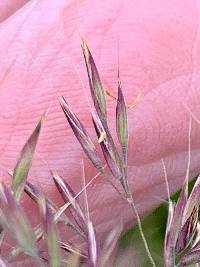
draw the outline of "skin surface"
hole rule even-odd
[[[27,0],[1,0],[0,5],[0,22],[2,22],[18,10],[26,3],[29,1]]]
[[[20,150],[30,134],[43,112],[49,109],[47,119],[40,138],[29,179],[35,184],[39,184],[55,200],[59,199],[49,171],[55,170],[67,180],[76,193],[83,187],[82,168],[82,159],[84,159],[86,181],[90,180],[96,172],[86,158],[67,123],[59,105],[59,96],[64,95],[73,111],[77,114],[97,142],[92,126],[88,102],[89,90],[81,47],[81,35],[87,40],[106,88],[115,93],[117,88],[117,77],[118,59],[124,94],[129,104],[139,93],[143,93],[143,101],[134,109],[129,111],[130,142],[129,147],[129,177],[135,202],[141,215],[145,215],[161,203],[166,196],[166,190],[161,159],[165,160],[170,186],[170,191],[175,192],[183,182],[187,163],[189,114],[184,105],[189,107],[196,117],[200,117],[199,62],[200,42],[199,37],[199,2],[195,0],[176,1],[172,0],[155,0],[125,1],[121,0],[101,1],[83,0],[77,1],[51,0],[33,1],[29,2],[4,21],[0,25],[0,143],[0,167],[4,180],[9,181],[7,170],[14,168]],[[126,204],[103,177],[98,177],[88,189],[88,196],[90,212],[100,239],[121,220],[127,228],[133,224],[133,216]],[[200,169],[199,139],[200,129],[197,123],[193,121],[191,140],[192,150],[190,178],[196,176]],[[114,133],[114,102],[108,98],[110,125]],[[9,1],[3,1],[10,8],[0,16],[5,19],[5,14],[10,14],[19,7]],[[33,213],[28,201],[29,212]]]

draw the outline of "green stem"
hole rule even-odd
[[[144,245],[145,249],[146,252],[150,262],[153,267],[157,267],[156,266],[155,262],[152,256],[146,239],[143,231],[141,220],[138,212],[134,202],[132,194],[130,190],[130,187],[127,180],[127,189],[128,187],[127,200],[129,204],[130,204],[133,211],[136,217],[137,222],[140,234]]]

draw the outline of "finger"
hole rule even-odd
[[[55,188],[51,179],[49,169],[56,170],[71,184],[75,191],[81,190],[81,159],[84,155],[67,124],[58,103],[58,95],[64,95],[72,108],[91,132],[90,112],[85,95],[88,91],[86,73],[80,46],[80,33],[87,38],[105,85],[115,91],[116,86],[118,54],[122,82],[126,99],[132,99],[142,92],[144,96],[144,101],[129,114],[130,137],[129,162],[129,174],[136,203],[141,214],[146,214],[160,203],[160,198],[166,197],[166,190],[160,160],[165,158],[172,192],[178,189],[182,182],[185,171],[187,158],[188,114],[183,105],[183,101],[192,108],[193,112],[198,116],[198,106],[200,95],[198,90],[199,68],[197,53],[198,43],[196,7],[194,1],[184,1],[184,5],[173,1],[155,2],[150,4],[147,0],[143,2],[105,1],[98,2],[88,1],[82,2],[77,5],[60,0],[56,2],[33,2],[25,7],[22,14],[15,16],[1,28],[1,35],[6,37],[0,45],[0,50],[2,61],[0,68],[1,89],[0,96],[1,155],[0,163],[5,175],[7,170],[14,167],[19,152],[31,130],[43,111],[50,108],[48,119],[42,134],[30,177],[31,181],[44,187],[50,196],[55,198]],[[122,218],[125,225],[130,225],[132,214],[120,197],[104,178],[95,181],[88,190],[90,210],[100,236],[107,232],[114,224]],[[199,158],[198,125],[194,124],[192,138],[192,148],[191,177],[199,171]],[[111,125],[114,132],[113,102],[109,102]],[[88,179],[92,177],[95,173],[88,161],[86,167]],[[103,11],[94,14],[95,9]],[[172,13],[165,10],[174,10]],[[187,12],[187,16],[181,15]],[[83,89],[80,77],[83,81]]]

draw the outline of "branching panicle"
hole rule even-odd
[[[111,258],[115,252],[118,241],[124,227],[120,221],[110,233],[101,247],[96,234],[95,226],[90,217],[86,189],[100,173],[104,175],[131,208],[136,218],[143,243],[151,266],[155,267],[156,265],[149,249],[143,230],[139,214],[134,201],[128,178],[128,142],[129,138],[128,127],[127,108],[135,107],[139,101],[139,97],[135,102],[128,106],[126,104],[119,75],[118,76],[118,96],[113,98],[117,101],[116,108],[116,131],[118,139],[118,145],[116,145],[110,129],[108,120],[105,93],[94,59],[85,41],[83,41],[82,47],[88,76],[91,95],[95,111],[91,111],[93,124],[97,135],[97,141],[93,142],[86,128],[70,108],[63,96],[60,100],[60,104],[68,123],[86,155],[99,172],[86,186],[84,176],[84,187],[77,195],[70,186],[68,182],[55,171],[51,171],[53,181],[65,204],[59,207],[39,188],[27,181],[28,174],[31,167],[36,147],[43,123],[44,115],[39,122],[23,148],[13,172],[11,189],[0,181],[0,249],[4,244],[4,239],[8,235],[15,243],[6,256],[0,258],[0,265],[4,267],[13,262],[22,253],[32,258],[38,266],[47,266],[56,267],[67,266],[80,267],[84,266],[93,267],[107,267],[112,262]],[[167,178],[166,169],[163,163],[167,188],[169,205],[168,218],[165,237],[163,262],[165,267],[186,266],[200,262],[200,235],[198,219],[199,215],[200,193],[200,176],[198,177],[190,195],[188,195],[188,184],[190,161],[190,151],[191,121],[190,119],[189,136],[189,153],[186,177],[177,203],[173,203],[170,198],[170,193]],[[21,199],[24,191],[38,205],[40,212],[40,221],[36,226],[32,226],[21,204]],[[81,247],[63,238],[60,231],[60,226],[64,227],[66,234],[69,229],[79,236],[85,246]],[[83,208],[77,197],[85,191],[87,213]],[[96,147],[96,143],[100,146],[109,171],[107,172]],[[43,256],[40,246],[41,242],[45,243],[47,256]],[[118,187],[113,183],[113,179],[118,182]]]

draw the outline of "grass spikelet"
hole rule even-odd
[[[172,202],[170,201],[169,209],[168,214],[168,220],[166,232],[164,252],[164,261],[165,267],[178,266],[189,266],[192,264],[199,263],[200,259],[200,244],[199,240],[200,236],[197,228],[198,224],[198,210],[199,202],[198,204],[191,200],[192,194],[185,200],[181,203],[180,198],[184,194],[180,194],[178,202],[182,204],[178,207],[177,204],[172,206]],[[193,209],[189,216],[185,221],[184,214],[189,214],[187,209],[191,206],[187,204],[189,199],[194,205]],[[183,191],[185,188],[185,183],[182,189]],[[177,207],[181,209],[176,211]],[[196,194],[193,195],[195,198]],[[195,190],[195,188],[192,189]]]
[[[22,192],[24,191],[24,188],[29,171],[31,167],[34,154],[36,146],[41,129],[44,120],[44,116],[43,116],[37,125],[35,129],[24,146],[22,150],[19,158],[17,162],[16,166],[14,170],[12,184],[12,189],[17,200],[18,201],[20,200]]]
[[[118,80],[118,96],[116,110],[116,124],[117,134],[119,142],[120,143],[122,148],[123,156],[125,162],[126,164],[127,158],[127,154],[128,136],[128,128],[127,113],[126,106],[124,98],[122,91],[121,82],[122,81]]]
[[[71,111],[64,98],[61,98],[61,106],[66,117],[75,135],[82,147],[85,153],[97,169],[101,172],[102,172],[103,168],[103,166],[99,157],[96,150],[95,146],[92,141],[84,126],[83,125],[74,113]]]
[[[127,192],[129,191],[128,187],[128,183],[127,179],[128,179],[127,175],[128,163],[128,129],[127,110],[125,100],[122,92],[122,88],[120,78],[118,73],[118,94],[116,110],[116,129],[119,142],[121,146],[122,152],[122,173],[123,171],[122,179],[122,183],[125,190]]]
[[[88,46],[85,41],[83,41],[82,46],[84,56],[87,69],[88,76],[91,94],[94,104],[96,111],[103,125],[105,121],[106,123],[107,117],[106,103],[105,96],[105,92],[101,82],[99,74],[93,58],[88,47]]]
[[[122,173],[120,168],[115,159],[115,157],[114,153],[112,149],[112,146],[107,138],[104,138],[100,143],[103,154],[106,161],[110,170],[114,177],[115,177],[121,181],[122,181]],[[93,122],[97,135],[97,136],[99,140],[101,136],[105,131],[101,122],[95,114],[93,114],[92,117]]]
[[[198,208],[196,207],[195,206],[190,216],[182,227],[179,233],[179,235],[176,244],[175,250],[176,254],[180,253],[181,252],[187,248],[191,242],[193,238],[196,231],[198,219]]]
[[[37,262],[40,262],[40,259],[36,245],[36,238],[29,221],[24,212],[16,201],[11,192],[2,182],[0,185],[0,223],[2,227],[7,234],[9,234],[11,238],[16,240],[17,244],[19,244],[25,253],[31,256],[37,260]]]
[[[182,227],[184,227],[185,221],[184,214],[186,214],[186,211],[188,199],[188,182],[189,174],[191,145],[190,142],[191,142],[190,137],[191,139],[191,128],[192,122],[190,117],[189,125],[188,142],[188,163],[186,172],[186,176],[179,196],[178,200],[173,209],[173,215],[172,217],[172,213],[169,209],[170,222],[171,223],[167,225],[167,233],[165,243],[164,253],[164,257],[165,267],[170,267],[175,265],[176,261],[176,247],[178,251],[180,249],[181,249],[183,244],[182,242],[186,243],[192,238],[193,232],[188,231],[187,227],[185,226],[187,230],[187,234]],[[190,227],[194,228],[195,229],[196,222],[194,221],[197,221],[193,219],[187,222],[190,222]],[[185,240],[186,236],[184,235],[187,235],[187,241]],[[190,233],[189,237],[188,233]],[[177,241],[179,241],[178,245]]]
[[[170,225],[168,226],[169,230],[167,239],[168,239],[166,244],[165,259],[168,263],[173,261],[175,265],[175,249],[180,230],[182,226],[182,223],[184,211],[187,200],[186,186],[184,186],[180,194],[178,201],[175,206],[174,208],[173,217]],[[171,265],[166,265],[166,267],[169,266]]]
[[[91,221],[89,219],[87,222],[88,240],[88,267],[96,267],[97,265],[97,246],[95,233],[93,225]]]
[[[177,265],[177,267],[191,266],[191,265],[195,264],[200,263],[200,249],[196,249],[198,250],[194,250],[189,252],[181,258],[180,262]]]
[[[198,206],[200,203],[200,175],[198,176],[191,193],[188,199],[186,206],[184,217],[184,218],[186,221],[192,212],[195,206]]]
[[[174,249],[171,245],[171,228],[173,227],[172,223],[173,221],[174,209],[174,205],[171,200],[169,200],[168,215],[167,223],[166,228],[165,234],[164,251],[164,261],[165,267],[169,266],[173,266],[175,264],[175,260],[173,256],[172,256],[174,253]]]
[[[84,232],[85,232],[86,220],[85,216],[76,198],[75,199],[75,194],[71,188],[57,173],[53,173],[53,177],[55,184],[63,199],[67,204],[68,202],[72,205],[69,205],[69,209],[72,214],[73,217],[79,228]]]

